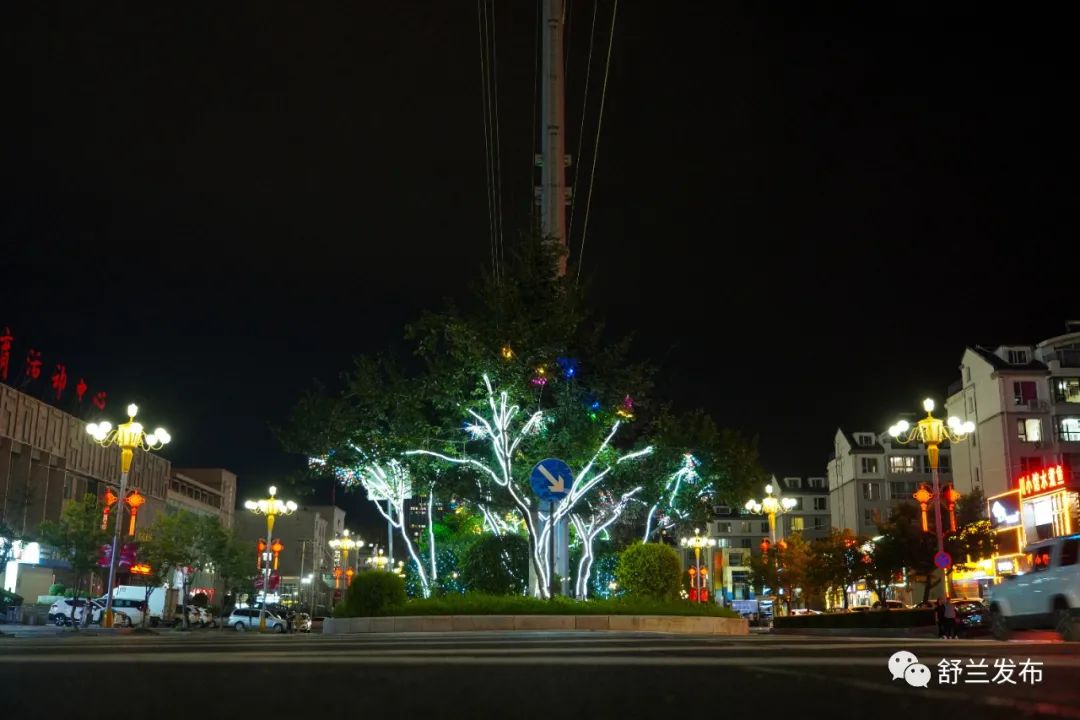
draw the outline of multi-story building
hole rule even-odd
[[[279,587],[267,597],[270,602],[295,603],[326,608],[329,599],[327,592],[333,585],[334,552],[328,542],[341,534],[345,526],[345,510],[332,506],[314,506],[302,505],[290,515],[277,517],[274,526],[274,536],[285,546],[278,558]],[[258,540],[266,537],[266,517],[240,511],[235,517],[238,538],[250,542],[253,566],[258,563]],[[355,550],[350,553],[349,564],[363,566],[362,550]]]
[[[783,497],[792,497],[796,504],[791,509],[776,517],[778,536],[785,537],[798,533],[808,541],[827,536],[831,528],[831,514],[829,508],[829,489],[825,477],[784,477],[779,482],[778,492]]]
[[[237,479],[236,474],[221,468],[174,468],[171,473],[166,498],[166,504],[171,507],[218,518],[222,526],[228,528],[233,528],[236,501]]]
[[[920,444],[901,445],[886,434],[863,431],[849,434],[839,428],[834,437],[834,453],[827,465],[831,527],[849,530],[857,535],[876,535],[877,523],[887,520],[891,509],[902,502],[913,502],[912,496],[922,484],[932,484],[931,470],[925,448]],[[952,481],[951,464],[951,448],[946,444],[940,448],[939,477],[942,486]]]
[[[991,350],[978,346],[968,347],[963,354],[960,367],[961,379],[951,387],[946,405],[948,413],[974,422],[977,428],[970,442],[954,451],[954,472],[961,493],[980,487],[988,497],[1016,488],[1016,478],[1031,471],[1061,464],[1069,478],[1075,478],[1080,471],[1080,322],[1068,323],[1069,333],[1031,345],[1003,345]]]
[[[107,487],[119,492],[120,450],[115,446],[103,448],[88,435],[85,422],[9,386],[0,384],[0,519],[18,535],[34,535],[44,520],[58,520],[65,502],[89,493],[101,498]],[[0,570],[5,574],[4,586],[29,599],[47,593],[49,585],[59,579],[66,582],[66,562],[53,559],[47,547],[39,547],[30,552],[21,552],[22,562]],[[139,527],[146,527],[165,507],[171,465],[161,454],[136,452],[129,476],[129,488],[138,489],[146,501],[138,513]],[[99,579],[94,591],[101,590]]]

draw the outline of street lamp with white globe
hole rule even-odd
[[[269,490],[269,497],[261,500],[249,500],[244,503],[245,508],[257,515],[265,515],[267,520],[267,544],[273,543],[272,537],[274,522],[277,516],[286,516],[292,514],[298,507],[294,500],[283,501],[276,497],[277,489],[274,485]],[[264,567],[263,590],[263,600],[259,618],[259,632],[266,632],[266,619],[267,599],[270,582],[270,562],[265,562]]]
[[[776,515],[788,512],[796,506],[797,502],[794,498],[786,497],[781,498],[773,495],[774,489],[772,484],[765,485],[766,497],[759,501],[752,499],[747,502],[744,507],[750,513],[768,516],[771,545],[775,546],[777,542],[776,531]]]
[[[130,420],[115,427],[108,421],[87,424],[87,432],[101,447],[118,446],[121,451],[121,469],[119,501],[117,505],[111,554],[106,605],[101,621],[102,627],[113,627],[113,592],[118,561],[118,551],[120,530],[124,504],[127,497],[127,483],[136,448],[147,452],[159,450],[171,441],[171,437],[167,431],[160,427],[149,433],[144,432],[142,424],[133,420],[139,411],[136,404],[128,404],[127,411]]]

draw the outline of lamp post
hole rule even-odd
[[[128,501],[126,490],[128,478],[134,455],[134,450],[140,448],[148,452],[160,449],[171,441],[171,436],[164,429],[159,428],[150,433],[145,433],[142,425],[134,420],[138,410],[137,404],[129,404],[126,411],[130,419],[114,428],[108,421],[88,424],[87,431],[102,448],[117,444],[121,451],[121,461],[120,492],[118,498],[124,502],[116,502],[116,517],[114,521],[114,533],[109,568],[109,574],[106,607],[101,620],[102,627],[112,627],[113,619],[113,592],[118,562],[120,530],[123,512],[123,504]],[[133,504],[132,529],[134,529],[134,514],[137,510],[138,505]]]
[[[773,484],[765,485],[766,497],[759,501],[752,499],[747,502],[744,507],[749,512],[760,515],[767,515],[770,533],[771,546],[777,544],[776,528],[776,515],[784,513],[794,508],[796,501],[792,498],[779,498],[773,495]]]
[[[905,420],[901,420],[888,429],[888,434],[900,444],[906,444],[918,441],[925,445],[932,472],[932,497],[934,501],[937,548],[935,562],[944,572],[951,564],[951,560],[944,551],[944,541],[941,504],[942,494],[939,477],[939,445],[944,442],[957,443],[963,441],[975,431],[975,424],[970,421],[962,421],[953,415],[944,421],[931,415],[936,404],[929,398],[923,401],[923,408],[927,416],[921,419],[913,426]],[[913,496],[924,509],[929,499],[925,488],[921,488]],[[948,501],[954,504],[958,495],[951,487]],[[926,529],[925,513],[922,526]],[[946,598],[949,590],[946,586]]]
[[[349,529],[343,529],[341,537],[337,537],[329,541],[329,545],[335,552],[340,551],[342,554],[341,568],[346,569],[351,569],[355,573],[355,568],[349,568],[348,558],[350,550],[363,548],[365,544],[363,540],[351,538]]]
[[[267,520],[267,543],[272,542],[273,527],[276,517],[280,515],[288,515],[294,512],[298,506],[294,501],[282,501],[276,497],[277,489],[274,485],[269,490],[269,497],[261,500],[249,500],[244,503],[245,508],[257,515],[265,515]],[[270,562],[264,562],[263,602],[260,609],[259,624],[260,633],[266,631],[266,612],[271,570]]]
[[[693,548],[695,557],[694,587],[695,591],[695,600],[698,602],[704,602],[702,590],[703,580],[701,569],[701,549],[715,547],[716,543],[715,539],[708,537],[700,536],[700,528],[695,528],[695,535],[692,537],[684,537],[680,539],[680,545],[685,548]]]

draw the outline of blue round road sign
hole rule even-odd
[[[557,502],[564,498],[572,489],[574,478],[571,470],[565,462],[552,458],[548,458],[541,461],[534,467],[530,475],[530,483],[537,497],[548,502]]]
[[[950,554],[944,551],[940,551],[935,554],[933,559],[935,566],[941,569],[946,569],[952,565],[952,559]]]

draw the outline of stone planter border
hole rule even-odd
[[[447,615],[443,616],[408,616],[386,617],[332,618],[324,619],[322,632],[329,635],[371,633],[502,631],[528,631],[533,630],[650,632],[701,635],[749,635],[747,619],[698,616],[629,615]]]

